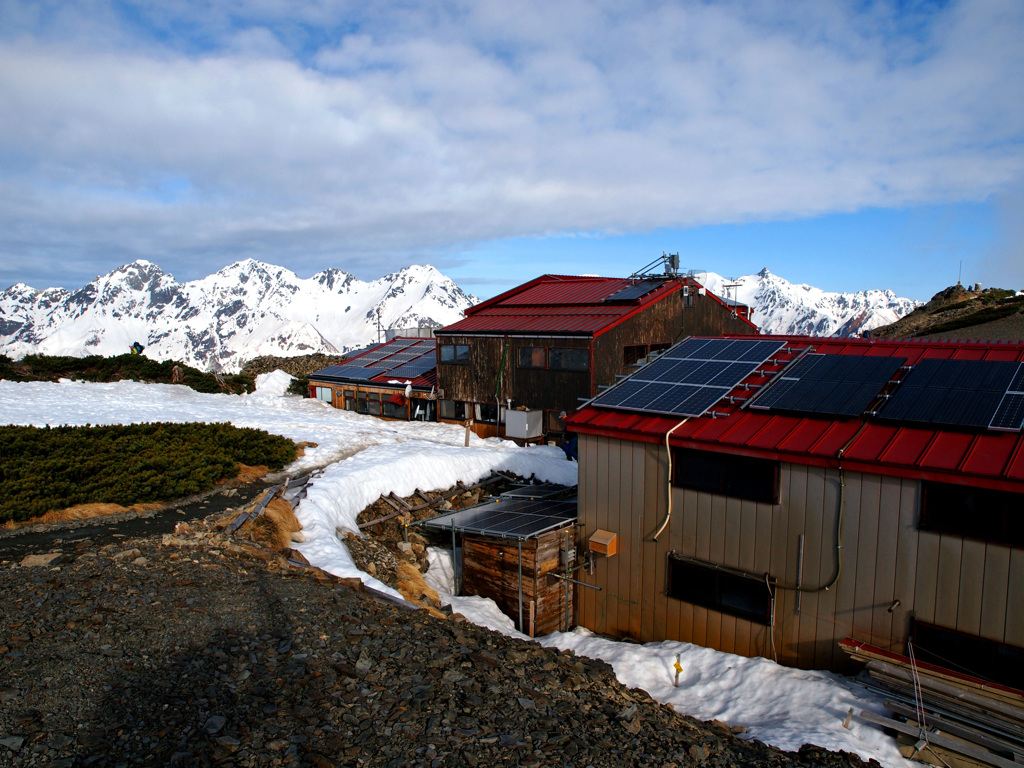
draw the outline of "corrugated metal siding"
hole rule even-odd
[[[770,628],[673,599],[664,595],[666,560],[669,550],[757,574],[766,572],[786,585],[797,582],[799,535],[805,536],[803,583],[809,587],[825,586],[834,575],[840,487],[836,469],[783,463],[780,504],[770,505],[673,487],[673,518],[657,543],[650,539],[663,520],[667,507],[667,465],[664,446],[580,435],[580,521],[587,536],[600,527],[619,535],[619,555],[597,559],[594,577],[583,571],[583,579],[604,591],[580,590],[579,624],[592,630],[641,641],[682,640],[748,656],[772,656]],[[797,592],[786,589],[777,591],[774,648],[782,664],[847,671],[848,659],[836,648],[839,640],[848,635],[888,649],[903,652],[911,617],[1001,642],[1024,645],[1024,603],[1010,598],[1024,590],[1024,551],[916,530],[920,483],[911,479],[846,471],[841,578],[832,590],[800,594],[800,612],[796,610]],[[901,605],[887,610],[896,598]]]

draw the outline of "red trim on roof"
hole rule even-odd
[[[743,408],[724,399],[710,409],[717,415],[690,419],[672,434],[673,445],[766,458],[802,464],[836,467],[841,448],[843,467],[851,470],[1019,491],[1024,490],[1024,433],[977,431],[888,422],[867,418],[847,419],[787,414]],[[925,358],[974,359],[1024,361],[1024,343],[896,341],[802,337],[766,337],[787,341],[787,347],[777,355],[782,364],[766,364],[758,370],[776,372],[805,351],[833,354],[905,357],[910,366]],[[568,418],[569,428],[579,433],[642,442],[664,444],[666,433],[680,422],[677,418],[617,411],[590,404]],[[733,396],[743,401],[756,391],[742,385],[731,391]],[[747,383],[759,381],[756,374]]]

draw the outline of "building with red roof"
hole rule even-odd
[[[562,434],[561,412],[569,413],[654,351],[663,350],[687,334],[756,333],[748,307],[716,297],[691,278],[670,274],[658,277],[611,278],[588,276],[544,275],[466,310],[464,319],[437,331],[439,416],[441,421],[460,422],[472,420],[476,433],[530,439]]]
[[[614,556],[598,555],[579,578],[601,590],[579,590],[578,624],[599,632],[642,641],[681,640],[747,656],[764,656],[805,668],[849,669],[849,661],[836,644],[846,636],[901,654],[912,640],[918,660],[960,665],[980,677],[1024,688],[1024,509],[1024,343],[934,342],[760,336],[687,340],[593,400],[570,418],[567,426],[580,435],[579,523],[601,553],[612,539]]]
[[[434,338],[409,338],[400,337],[348,354],[343,364],[331,366],[309,375],[309,396],[329,403],[336,408],[390,419],[436,421],[436,347]]]

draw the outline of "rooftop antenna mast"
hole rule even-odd
[[[670,279],[678,277],[680,265],[679,253],[669,254],[663,251],[662,255],[630,276],[633,280],[657,277],[664,277]],[[660,274],[655,271],[659,265],[664,271]]]

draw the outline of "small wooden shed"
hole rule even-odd
[[[422,523],[428,529],[452,536],[454,549],[459,538],[462,546],[461,567],[456,570],[456,594],[477,595],[493,599],[503,613],[514,620],[519,631],[532,636],[571,629],[573,612],[573,582],[571,578],[576,558],[576,529],[577,501],[575,497],[568,499],[528,498],[529,491],[513,491],[495,501],[433,518]],[[553,487],[564,496],[565,486],[544,486],[553,494]]]

